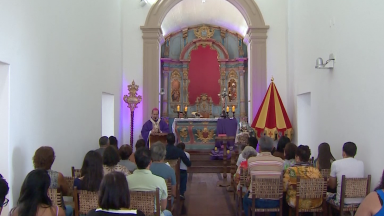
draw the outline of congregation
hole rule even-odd
[[[98,208],[90,210],[87,215],[92,216],[115,215],[144,215],[143,210],[130,208],[130,193],[137,191],[159,191],[160,215],[165,216],[171,216],[172,212],[167,209],[169,194],[172,198],[172,202],[177,197],[176,178],[175,171],[165,160],[180,159],[180,198],[184,199],[187,181],[187,167],[191,166],[190,155],[185,150],[185,143],[180,143],[175,147],[175,136],[172,132],[167,137],[167,146],[159,142],[152,144],[148,150],[144,140],[137,140],[134,154],[131,145],[123,145],[117,148],[117,140],[114,136],[108,137],[104,136],[99,139],[99,148],[88,152],[85,156],[82,164],[80,177],[74,179],[74,187],[80,190],[98,192]],[[253,199],[251,183],[258,178],[282,179],[284,195],[283,215],[288,215],[289,208],[296,208],[298,203],[300,209],[314,209],[323,206],[323,199],[319,198],[314,199],[302,198],[297,201],[297,189],[298,179],[316,179],[327,178],[327,195],[326,202],[332,205],[340,205],[342,178],[364,178],[364,163],[354,158],[357,152],[357,145],[352,142],[347,142],[343,145],[342,154],[342,159],[337,160],[332,154],[328,143],[321,143],[318,147],[318,157],[311,157],[311,149],[305,145],[297,146],[284,136],[280,138],[275,149],[273,141],[269,136],[263,136],[258,139],[254,137],[249,137],[247,146],[243,146],[236,163],[237,169],[234,178],[237,188],[236,194],[242,198],[242,207],[246,216],[248,216],[252,205],[257,208],[279,208],[280,200],[268,199]],[[69,192],[69,187],[62,173],[51,169],[56,157],[54,149],[48,146],[42,146],[36,150],[32,161],[35,169],[27,175],[22,186],[17,204],[10,212],[10,216],[27,215],[61,216],[74,214],[74,208],[70,205],[63,205],[62,208],[53,205],[53,201],[47,195],[49,188],[58,189],[66,196]],[[381,208],[384,196],[384,175],[381,184],[363,200],[361,199],[346,198],[342,201],[344,205],[360,205],[355,215],[380,215],[384,212]],[[5,179],[1,177],[0,182],[0,202],[4,208],[9,202],[5,197],[9,189],[8,184]],[[246,173],[249,182],[247,186],[240,183],[241,173]],[[167,179],[171,184],[171,190],[167,190]],[[326,175],[325,170],[330,170]],[[337,211],[332,213],[337,216]]]
[[[88,216],[119,215],[146,215],[139,209],[131,209],[130,192],[135,191],[155,191],[159,189],[160,209],[154,209],[153,213],[159,211],[161,216],[172,216],[171,211],[167,210],[168,201],[167,180],[171,179],[172,188],[171,193],[172,197],[176,198],[176,176],[174,170],[164,159],[181,159],[180,169],[181,173],[180,183],[180,197],[184,198],[187,180],[186,176],[187,168],[191,166],[188,153],[184,151],[186,146],[182,143],[175,146],[175,136],[171,132],[167,137],[167,146],[160,142],[152,144],[149,150],[142,139],[138,140],[135,146],[136,151],[133,155],[131,145],[123,145],[118,148],[117,140],[114,136],[108,137],[104,136],[99,139],[99,149],[88,151],[84,158],[79,177],[74,179],[73,187],[79,190],[98,192],[98,208],[88,212]],[[62,208],[53,205],[53,201],[48,196],[48,189],[58,189],[64,196],[69,195],[69,186],[62,173],[51,169],[56,157],[54,149],[48,146],[42,146],[36,150],[33,159],[34,170],[28,173],[22,185],[19,198],[15,207],[11,209],[9,216],[39,215],[48,216],[66,216],[74,215],[73,205],[62,205]],[[5,197],[9,190],[8,184],[1,175],[0,184],[0,197],[1,209],[9,203]],[[65,203],[63,199],[61,203]]]

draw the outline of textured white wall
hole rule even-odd
[[[354,141],[358,147],[357,159],[364,161],[366,174],[372,174],[372,185],[376,185],[381,176],[384,167],[382,153],[384,149],[379,137],[382,132],[383,113],[384,105],[382,85],[384,66],[382,62],[384,55],[382,41],[384,37],[384,30],[380,27],[384,22],[384,15],[382,11],[384,2],[379,0],[370,1],[344,0],[333,1],[329,0],[321,1],[289,0],[289,43],[288,47],[289,53],[289,72],[288,77],[293,77],[289,84],[289,97],[296,101],[296,96],[302,93],[311,92],[311,115],[307,123],[310,143],[302,143],[311,146],[313,155],[317,156],[317,146],[322,142],[329,142],[334,156],[341,159],[342,145],[348,141]],[[336,59],[334,71],[314,69],[316,58],[321,57],[326,60],[330,53],[334,53]]]
[[[9,63],[12,67],[12,72],[10,80],[10,143],[9,147],[11,167],[12,172],[10,177],[12,201],[16,201],[22,182],[29,171],[33,168],[31,160],[35,150],[42,145],[48,145],[54,147],[57,157],[52,169],[61,171],[65,175],[70,175],[70,166],[80,167],[86,151],[98,148],[98,139],[101,135],[101,92],[110,92],[117,97],[121,97],[121,74],[122,66],[121,43],[121,6],[119,0],[82,0],[55,1],[41,0],[30,1],[12,0],[0,0],[0,60]],[[115,100],[116,105],[115,128],[118,133],[120,105],[119,100]]]

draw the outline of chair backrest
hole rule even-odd
[[[296,191],[297,203],[299,199],[315,199],[324,198],[326,197],[327,187],[327,178],[316,178],[312,179],[306,178],[302,178],[298,177],[297,180]]]
[[[76,178],[80,178],[81,176],[81,169],[75,169],[72,165],[71,169],[72,177]]]
[[[252,190],[251,192],[252,198],[261,199],[282,199],[283,197],[283,184],[282,177],[278,178],[257,178],[257,176],[253,175],[250,177],[252,178],[252,182],[251,184]]]
[[[165,180],[167,187],[167,192],[168,194],[167,201],[168,205],[167,203],[167,209],[170,210],[172,209],[172,181],[170,177],[169,179],[167,179]]]
[[[364,198],[369,194],[370,190],[371,174],[370,176],[369,174],[367,178],[346,178],[344,174],[342,177],[341,195],[342,197],[341,201],[344,198]]]
[[[48,196],[51,200],[53,205],[55,205],[61,207],[62,207],[62,196],[61,192],[57,189],[53,189],[49,188],[48,191]]]
[[[247,185],[248,172],[242,167],[240,167],[240,174],[239,185],[242,187],[246,187],[250,185]]]
[[[74,195],[73,194],[74,181],[75,177],[64,177],[68,185],[68,190],[69,188],[68,195],[70,196]]]
[[[130,208],[133,209],[141,210],[145,215],[153,215],[160,216],[160,211],[161,213],[160,207],[159,194],[159,190],[157,187],[156,191],[130,191]],[[156,212],[154,212],[155,208],[156,205]]]
[[[321,169],[320,172],[322,176],[322,177],[329,178],[330,176],[330,169]]]
[[[98,208],[98,192],[94,192],[83,190],[77,190],[77,189],[75,186],[73,192],[73,197],[75,205],[75,210],[74,208],[75,216],[83,215],[84,214],[86,215],[90,210]]]
[[[179,159],[171,160],[166,160],[163,162],[167,163],[167,161],[170,165],[172,169],[173,168],[175,172],[176,178],[176,180],[177,188],[180,181],[180,157]]]

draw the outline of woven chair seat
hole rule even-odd
[[[299,209],[300,214],[302,212],[323,212],[323,210],[322,206],[321,206],[317,208],[305,209]]]
[[[280,210],[280,208],[259,208],[261,209],[257,208],[256,207],[255,212],[279,212]]]
[[[360,204],[356,203],[357,204],[344,204],[343,210],[346,211],[357,211],[358,208]],[[340,210],[340,203],[336,202],[334,202],[336,201],[332,199],[326,202],[331,205],[334,208],[338,210]]]

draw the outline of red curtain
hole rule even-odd
[[[200,45],[197,50],[191,50],[191,60],[190,60],[188,77],[190,81],[188,89],[189,93],[189,104],[195,104],[196,98],[205,92],[209,97],[212,97],[214,104],[219,104],[220,99],[218,95],[220,92],[220,86],[219,82],[220,76],[220,70],[219,63],[217,57],[217,51],[211,49],[208,45],[204,48]]]

